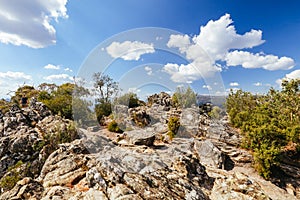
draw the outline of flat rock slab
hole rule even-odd
[[[125,139],[131,144],[136,145],[140,145],[153,146],[153,145],[155,138],[155,133],[153,132],[148,132],[147,130],[137,129],[138,130],[127,131],[129,132],[124,132],[125,136],[126,135]]]

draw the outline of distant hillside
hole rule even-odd
[[[215,96],[201,95],[197,95],[197,101],[198,105],[199,105],[207,103],[212,103],[214,105],[221,107],[221,108],[225,108],[225,106],[224,106],[227,96]]]

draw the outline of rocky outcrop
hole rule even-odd
[[[168,107],[169,109],[172,105],[173,107],[173,102],[171,96],[168,94],[164,92],[160,92],[162,93],[152,95],[148,97],[148,104],[150,107],[154,105],[155,104],[162,106],[167,110],[164,111],[168,111]]]
[[[102,199],[106,200],[115,199],[119,200],[130,199],[214,199],[297,199],[298,180],[297,166],[288,167],[286,162],[282,165],[286,172],[293,175],[295,182],[286,185],[286,191],[268,181],[263,180],[251,167],[252,155],[238,146],[241,140],[238,133],[227,125],[226,120],[217,121],[211,119],[197,107],[182,109],[173,108],[170,96],[165,93],[152,96],[151,105],[130,109],[126,106],[117,107],[116,117],[131,129],[121,134],[113,133],[98,127],[78,130],[81,138],[77,138],[78,132],[70,131],[74,130],[70,121],[57,116],[52,116],[41,103],[36,102],[37,107],[33,106],[25,110],[14,106],[8,114],[0,115],[0,130],[3,130],[0,139],[0,192],[0,199],[73,199]],[[165,140],[168,130],[167,122],[170,116],[176,116],[180,118],[181,129],[173,139]],[[141,123],[147,121],[147,125],[142,130],[132,118],[134,114]],[[35,113],[37,117],[30,118],[28,113]],[[16,184],[9,184],[12,179]]]
[[[147,114],[146,109],[145,107],[138,107],[136,108],[130,108],[128,111],[129,114],[131,119],[134,123],[135,125],[139,127],[143,127],[148,126],[151,122],[150,116]]]
[[[153,160],[153,152],[149,152],[150,148],[140,153],[141,149],[136,148],[136,151],[111,145],[106,139],[100,136],[96,139],[106,145],[102,148],[106,151],[101,151],[93,154],[87,153],[84,143],[89,143],[89,141],[77,140],[69,144],[64,144],[57,150],[50,155],[45,164],[38,179],[43,187],[43,199],[49,199],[50,196],[62,199],[70,199],[68,198],[83,199],[89,196],[101,196],[105,199],[168,199],[172,197],[174,199],[209,199],[209,190],[213,185],[213,179],[209,177],[205,171],[205,167],[201,165],[198,159],[190,155],[183,153],[179,156],[172,158],[172,162],[164,162],[163,157]],[[14,189],[9,193],[2,194],[1,198],[13,195],[12,191],[16,190],[20,186],[16,185]],[[37,187],[37,192],[33,188],[31,194],[40,194],[41,188]],[[90,144],[96,144],[90,141]],[[99,147],[93,147],[94,150]]]
[[[211,192],[210,198],[213,200],[226,199],[253,199],[266,200],[271,199],[267,192],[263,190],[260,184],[250,177],[244,174],[245,173],[223,171],[212,168],[208,170],[208,174],[215,178],[215,182]]]
[[[36,152],[34,148],[38,141],[40,136],[34,125],[47,116],[49,116],[51,113],[45,106],[37,102],[33,102],[28,109],[24,110],[20,109],[17,105],[12,106],[10,110],[1,117],[0,122],[0,127],[1,131],[0,136],[0,177],[4,176],[8,169],[14,165],[19,161],[27,162],[35,160],[38,156],[39,152]]]
[[[47,158],[54,150],[58,148],[57,144],[64,142],[69,142],[77,137],[77,132],[73,126],[72,128],[72,121],[64,119],[58,116],[53,116],[44,104],[37,102],[33,99],[30,104],[29,107],[22,109],[15,105],[6,113],[1,117],[0,122],[1,135],[0,136],[0,186],[3,191],[9,190],[11,187],[24,177],[29,176],[32,178],[36,178],[39,174],[42,167]]]
[[[52,153],[45,163],[39,177],[35,180],[30,181],[26,184],[18,184],[11,190],[1,195],[0,199],[8,199],[14,195],[22,195],[25,193],[19,188],[32,188],[27,197],[41,197],[41,199],[49,199],[53,198],[60,199],[106,199],[269,199],[274,198],[270,191],[258,177],[253,177],[242,172],[233,170],[228,171],[209,165],[204,166],[198,158],[195,148],[197,142],[202,142],[194,139],[177,138],[169,145],[153,147],[141,146],[121,146],[115,145],[110,141],[102,136],[98,136],[93,133],[87,133],[86,139],[75,140],[71,143],[62,144],[59,149]],[[296,199],[292,196],[273,185],[273,190],[279,191],[278,197],[285,199]],[[36,183],[37,187],[30,187]]]

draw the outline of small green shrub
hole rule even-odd
[[[36,150],[41,149],[46,146],[45,150],[47,151],[48,155],[49,155],[59,147],[59,144],[72,142],[74,140],[78,138],[79,138],[78,133],[75,126],[75,121],[74,123],[73,121],[66,125],[68,126],[62,126],[59,124],[55,124],[55,126],[52,132],[48,132],[43,135],[44,140],[33,146]]]
[[[169,118],[168,123],[168,130],[169,128],[168,134],[171,140],[172,139],[175,137],[178,130],[180,126],[180,119],[178,117],[174,116],[173,116]]]
[[[121,133],[123,132],[119,127],[117,122],[114,120],[110,122],[108,126],[108,129],[110,132]]]
[[[27,168],[25,171],[23,171],[19,169],[24,163],[20,160],[15,165],[11,166],[7,169],[7,171],[9,174],[5,176],[0,179],[0,187],[4,189],[4,191],[10,190],[15,186],[18,181],[22,179],[22,177],[25,177],[27,172]]]
[[[260,149],[255,149],[254,152],[254,166],[255,168],[259,173],[262,176],[266,179],[269,179],[272,173],[272,167],[276,166],[278,163],[278,156],[280,152],[280,151],[277,147],[273,145],[270,147],[266,144],[262,144],[264,145],[261,145]]]
[[[211,118],[216,119],[220,119],[221,117],[221,108],[217,106],[214,106],[212,110],[208,113]]]
[[[42,149],[46,144],[45,140],[42,140],[38,141],[35,143],[34,144],[32,147],[35,152],[39,152],[41,149],[42,151]]]
[[[0,187],[4,189],[5,191],[10,190],[14,187],[19,180],[21,180],[21,177],[19,173],[13,173],[12,175],[8,175],[2,178],[0,182]]]
[[[109,116],[112,112],[112,108],[111,108],[112,106],[110,102],[104,102],[100,103],[95,106],[95,110],[97,119],[100,124],[103,124],[103,120],[105,116],[106,117]]]
[[[137,94],[130,92],[131,93],[127,93],[119,97],[114,100],[114,104],[119,105],[124,105],[130,107],[128,108],[132,108],[140,106],[140,102],[137,96]]]

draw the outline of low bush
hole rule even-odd
[[[168,123],[168,130],[169,128],[168,134],[171,140],[172,139],[175,137],[180,126],[180,119],[178,117],[174,116],[173,116],[169,118]]]
[[[119,127],[117,122],[115,120],[111,121],[108,125],[108,129],[110,132],[121,133],[123,132]]]

